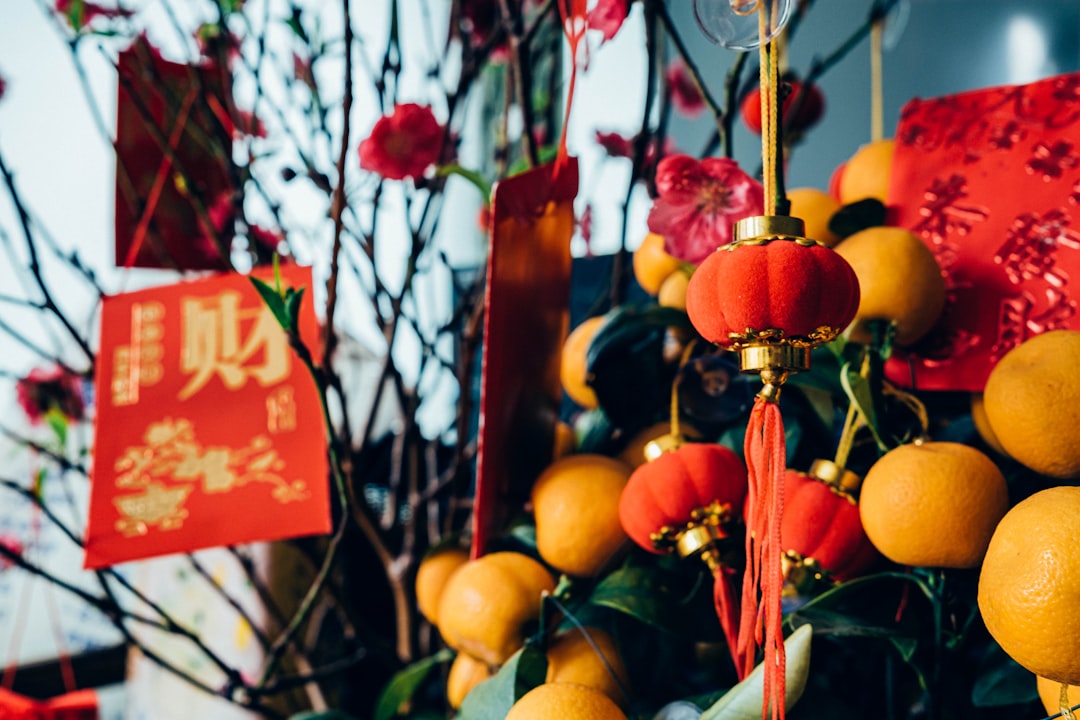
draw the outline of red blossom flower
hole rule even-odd
[[[685,155],[672,155],[661,160],[657,166],[656,183],[658,194],[648,218],[648,229],[665,237],[665,249],[669,254],[691,263],[699,263],[712,252],[731,241],[733,223],[745,217],[762,214],[764,207],[763,191],[760,184],[744,172],[734,160],[723,158],[707,158],[701,161]]]
[[[444,129],[435,118],[429,107],[410,103],[397,105],[391,115],[382,117],[377,121],[368,138],[361,142],[359,149],[360,166],[364,169],[377,173],[388,179],[396,180],[421,177],[430,166],[438,161],[441,153]]]
[[[40,422],[50,411],[59,411],[65,418],[75,421],[81,420],[85,415],[85,409],[80,378],[76,375],[58,366],[46,368],[40,367],[32,370],[24,377],[16,382],[16,400],[32,423]]]
[[[24,551],[24,547],[21,541],[16,536],[6,533],[0,533],[0,544],[6,552],[5,554],[0,554],[0,572],[16,565],[11,556],[22,558]]]
[[[4,76],[0,75],[0,99],[2,99],[5,93],[7,84],[6,80]]]
[[[601,145],[610,157],[632,158],[634,150],[633,145],[634,140],[614,132],[605,132],[597,130],[596,135],[597,143]]]
[[[129,17],[134,14],[132,10],[121,8],[108,8],[95,3],[84,0],[56,0],[55,11],[65,17],[74,30],[79,31],[99,17],[110,19]]]
[[[281,255],[280,245],[283,239],[280,233],[252,224],[248,223],[246,233],[249,250],[253,253],[255,265],[267,265],[272,263],[274,253]],[[236,232],[236,215],[231,193],[226,192],[220,194],[212,205],[207,208],[207,214],[215,230],[229,246]],[[195,248],[200,255],[208,259],[207,264],[217,262],[220,258],[220,254],[211,237],[204,235],[197,240]],[[285,257],[280,257],[281,262],[285,263],[290,260]]]
[[[671,93],[672,104],[677,111],[689,116],[695,116],[701,113],[706,107],[701,93],[693,80],[685,63],[678,59],[674,59],[669,65],[665,74],[665,78]]]
[[[586,17],[587,28],[595,30],[602,32],[602,43],[610,40],[618,33],[628,14],[628,0],[599,0]]]
[[[310,88],[315,88],[315,81],[313,73],[312,62],[310,57],[305,58],[293,51],[293,58],[294,78],[303,83]]]

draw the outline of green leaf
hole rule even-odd
[[[50,408],[44,415],[46,422],[56,437],[58,442],[58,447],[62,453],[67,444],[68,420],[62,411],[57,408]]]
[[[621,428],[638,428],[647,426],[658,413],[670,406],[670,389],[675,369],[664,362],[664,344],[667,328],[688,326],[689,320],[684,312],[671,308],[656,306],[637,307],[623,306],[609,314],[594,336],[586,354],[587,373],[600,405],[614,424]]]
[[[666,590],[657,573],[646,567],[622,567],[604,578],[594,589],[590,597],[591,604],[609,608],[633,617],[647,624],[663,629],[672,629],[671,609],[679,607],[677,599],[673,597],[671,592]]]
[[[1010,657],[995,643],[990,643],[979,666],[979,673],[972,689],[972,703],[977,707],[992,707],[1026,703],[1037,699],[1038,695],[1036,683],[1031,672],[1023,668]]]
[[[298,38],[306,44],[310,44],[308,36],[302,25],[301,18],[301,9],[292,5],[291,12],[291,16],[285,21],[287,26],[296,34]]]
[[[290,318],[285,299],[276,289],[264,281],[253,276],[249,276],[249,278],[266,305],[274,316],[283,329],[287,332],[290,328]]]
[[[828,227],[831,232],[842,238],[848,237],[867,228],[880,226],[885,223],[887,211],[885,205],[879,200],[872,198],[867,198],[841,207],[829,220]]]
[[[326,711],[307,711],[290,716],[288,720],[357,720],[354,716],[335,710],[328,710]]]
[[[299,325],[299,315],[305,288],[301,287],[298,289],[289,288],[285,293],[285,308],[289,324],[288,330],[297,330]]]
[[[468,181],[478,189],[484,198],[485,202],[489,202],[492,195],[492,190],[491,185],[479,172],[465,168],[457,164],[441,166],[436,168],[436,175],[443,176],[457,175]]]
[[[849,400],[858,408],[880,449],[884,452],[890,448],[884,443],[879,432],[870,382],[861,375],[851,362],[843,364],[840,376],[841,384]]]
[[[453,658],[453,651],[449,649],[443,649],[437,653],[414,663],[406,667],[394,675],[385,687],[377,700],[374,716],[374,720],[389,720],[396,715],[403,704],[409,701],[434,667]],[[330,716],[325,720],[336,720]]]
[[[517,699],[526,692],[544,681],[547,670],[547,660],[543,652],[533,646],[526,646],[510,658],[494,676],[478,684],[464,699],[457,720],[503,720]]]
[[[761,720],[763,706],[764,664],[759,664],[747,677],[701,714],[699,720]],[[811,625],[802,625],[784,641],[786,656],[784,703],[789,711],[802,695],[809,677],[812,631]]]

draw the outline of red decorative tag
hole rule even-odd
[[[216,227],[210,211],[232,196],[226,160],[232,149],[227,75],[209,60],[197,66],[167,62],[142,36],[118,58],[117,164],[115,211],[115,261],[118,266],[188,269],[227,269],[212,239],[216,231],[227,245],[232,239],[231,228]],[[195,210],[201,204],[204,212]]]
[[[101,343],[95,381],[98,392],[94,434],[94,456],[85,565],[94,569],[123,561],[208,547],[329,532],[330,528],[328,472],[322,416],[316,389],[307,371],[294,354],[283,331],[246,276],[227,274],[200,281],[166,286],[110,297],[103,302]],[[318,329],[310,297],[304,297],[300,311],[300,333],[310,348],[317,344]],[[311,289],[312,279],[309,268],[282,267],[282,285]]]
[[[472,553],[474,557],[484,554],[489,536],[500,530],[514,502],[523,503],[537,474],[552,461],[555,428],[562,393],[559,375],[560,350],[567,333],[571,262],[570,245],[574,224],[573,202],[578,188],[577,160],[571,158],[553,178],[553,165],[544,166],[500,182],[494,192],[486,295],[477,468]]]
[[[1076,296],[1080,273],[1080,226],[1073,222],[1080,196],[1080,73],[1055,77],[1024,86],[992,88],[937,99],[912,101],[904,107],[897,132],[889,198],[895,224],[912,230],[933,250],[947,278],[948,304],[936,329],[907,354],[893,359],[886,370],[894,381],[921,389],[981,391],[991,369],[1004,354],[1030,336],[1060,328],[1080,329]]]
[[[97,694],[92,690],[79,690],[47,700],[38,700],[0,688],[0,720],[99,720]]]

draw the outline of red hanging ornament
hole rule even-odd
[[[719,545],[729,534],[730,525],[740,517],[747,492],[746,468],[735,452],[721,445],[690,442],[664,453],[638,468],[630,477],[621,497],[620,506],[621,523],[628,536],[644,549],[659,554],[675,551],[681,557],[700,557],[708,566],[714,577],[714,601],[724,634],[734,659],[737,643],[738,604],[729,576],[732,571],[724,565]],[[740,663],[735,662],[740,678],[744,677]]]
[[[841,582],[857,577],[878,561],[880,556],[865,534],[854,495],[861,480],[858,476],[827,460],[816,460],[807,474],[789,469],[784,478],[784,509],[781,521],[782,563],[786,580],[797,588],[821,579],[828,579]]]
[[[765,387],[758,393],[747,429],[745,446],[749,483],[746,544],[747,561],[742,594],[738,652],[745,674],[753,668],[758,645],[765,649],[764,711],[771,703],[773,718],[784,718],[784,648],[781,627],[782,555],[781,530],[786,460],[784,431],[778,403],[781,386],[791,372],[809,369],[811,347],[831,340],[852,321],[859,302],[858,281],[852,269],[838,254],[805,236],[802,220],[786,216],[769,215],[746,218],[735,224],[735,241],[711,254],[694,273],[687,291],[687,310],[690,320],[705,338],[739,353],[741,371],[760,374]]]

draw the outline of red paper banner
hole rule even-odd
[[[188,269],[224,269],[228,268],[214,244],[212,232],[219,232],[227,245],[232,239],[231,228],[217,227],[210,215],[232,200],[227,161],[231,146],[227,76],[210,61],[194,66],[165,61],[142,36],[118,59],[117,163],[115,211],[115,261],[118,266]],[[204,207],[205,217],[196,212],[197,202]]]
[[[946,277],[949,303],[936,329],[911,352],[893,359],[887,367],[890,378],[918,389],[981,391],[992,367],[1009,350],[1033,335],[1059,328],[1080,329],[1076,300],[1080,271],[1080,229],[1074,221],[1080,201],[1080,74],[1069,74],[1022,86],[993,88],[930,100],[914,100],[904,107],[897,132],[889,201],[895,224],[914,231],[934,252]]]
[[[475,558],[485,552],[489,538],[500,530],[515,504],[522,504],[539,472],[551,461],[562,390],[559,375],[561,345],[567,334],[571,262],[570,245],[574,224],[573,202],[578,188],[577,160],[571,157],[553,178],[553,165],[547,165],[500,182],[494,191],[485,311],[478,451],[472,553]]]
[[[313,381],[288,344],[288,339],[245,275],[228,274],[206,279],[113,296],[103,302],[101,341],[95,380],[98,393],[94,432],[94,455],[85,566],[95,568],[129,560],[207,547],[330,532],[328,469],[321,409]],[[310,297],[303,298],[299,330],[308,347],[317,345],[318,329]],[[312,287],[310,268],[282,267],[282,285]]]

